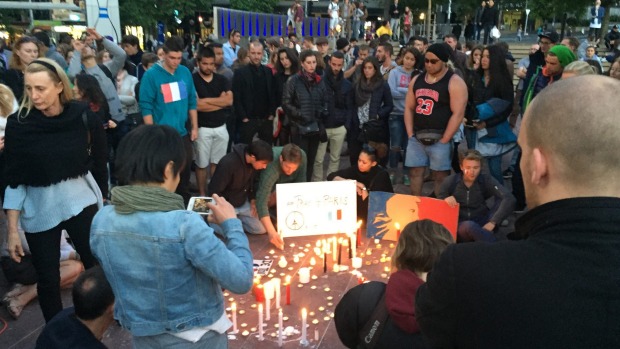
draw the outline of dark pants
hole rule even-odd
[[[353,167],[357,167],[358,158],[363,146],[363,143],[358,140],[357,137],[349,137],[351,138],[347,141],[348,145],[349,154],[350,160],[350,165]]]
[[[127,120],[122,120],[124,121],[117,122],[117,127],[113,129],[107,129],[107,137],[109,154],[110,182],[115,185],[117,181],[115,174],[115,164],[116,152],[119,144],[122,139],[129,131],[129,127]]]
[[[241,122],[239,131],[240,135],[240,139],[241,143],[246,144],[251,144],[253,139],[254,135],[258,133],[258,138],[265,141],[270,144],[274,143],[273,142],[273,121],[265,119],[250,119],[246,122]]]
[[[490,38],[490,33],[493,27],[493,23],[485,23],[483,24],[484,34],[484,39],[483,44],[487,45],[486,44],[488,43],[491,44],[495,41],[494,40],[491,36]]]
[[[318,134],[310,135],[302,135],[297,132],[296,127],[291,127],[292,138],[292,142],[300,147],[306,153],[307,161],[306,175],[307,181],[311,181],[316,156],[319,143],[320,142]]]
[[[513,173],[512,180],[512,192],[516,200],[515,210],[520,211],[524,209],[526,205],[526,200],[522,174],[520,167],[520,163],[522,154],[520,151],[519,153]]]
[[[183,137],[183,141],[186,154],[186,159],[185,166],[181,169],[180,176],[180,181],[178,187],[177,185],[176,193],[182,196],[186,206],[188,204],[191,197],[189,190],[191,174],[191,170],[193,155],[193,148],[190,136],[189,134]]]
[[[89,241],[91,222],[97,210],[97,205],[92,205],[83,209],[81,213],[61,223],[52,229],[42,232],[25,234],[29,246],[32,254],[32,260],[38,276],[37,288],[39,301],[44,317],[47,323],[59,312],[63,309],[60,292],[60,247],[61,230],[66,230],[86,269],[90,268],[97,264],[91,252]]]

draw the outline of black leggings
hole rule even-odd
[[[62,229],[66,230],[86,269],[93,267],[97,264],[95,259],[91,252],[89,241],[91,222],[97,211],[97,204],[85,208],[77,215],[46,231],[35,233],[29,233],[25,234],[32,256],[32,261],[38,277],[37,288],[40,306],[46,322],[50,321],[55,315],[63,309],[60,292],[60,241]]]

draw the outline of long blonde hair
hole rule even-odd
[[[12,113],[15,101],[15,97],[11,89],[7,86],[3,84],[0,84],[0,117],[8,117]]]
[[[53,60],[45,58],[38,58],[27,66],[24,72],[25,75],[41,72],[46,72],[52,81],[57,84],[62,82],[63,89],[59,96],[61,104],[66,105],[73,97],[73,93],[68,76],[66,74],[62,68]],[[21,102],[18,116],[23,117],[29,114],[32,109],[33,105],[30,95],[26,91]],[[53,71],[49,68],[53,68]]]

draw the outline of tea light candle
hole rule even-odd
[[[314,257],[311,257],[310,262],[309,262],[311,266],[312,266],[316,265],[316,261]]]
[[[293,259],[294,263],[299,263],[300,260],[298,255],[295,255]]]
[[[310,281],[310,268],[300,268],[299,273],[299,282],[303,284],[309,283]]]

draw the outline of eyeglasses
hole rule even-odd
[[[435,65],[433,64],[437,64],[440,60],[441,59],[425,59],[425,63],[428,64],[430,64],[428,63]]]

